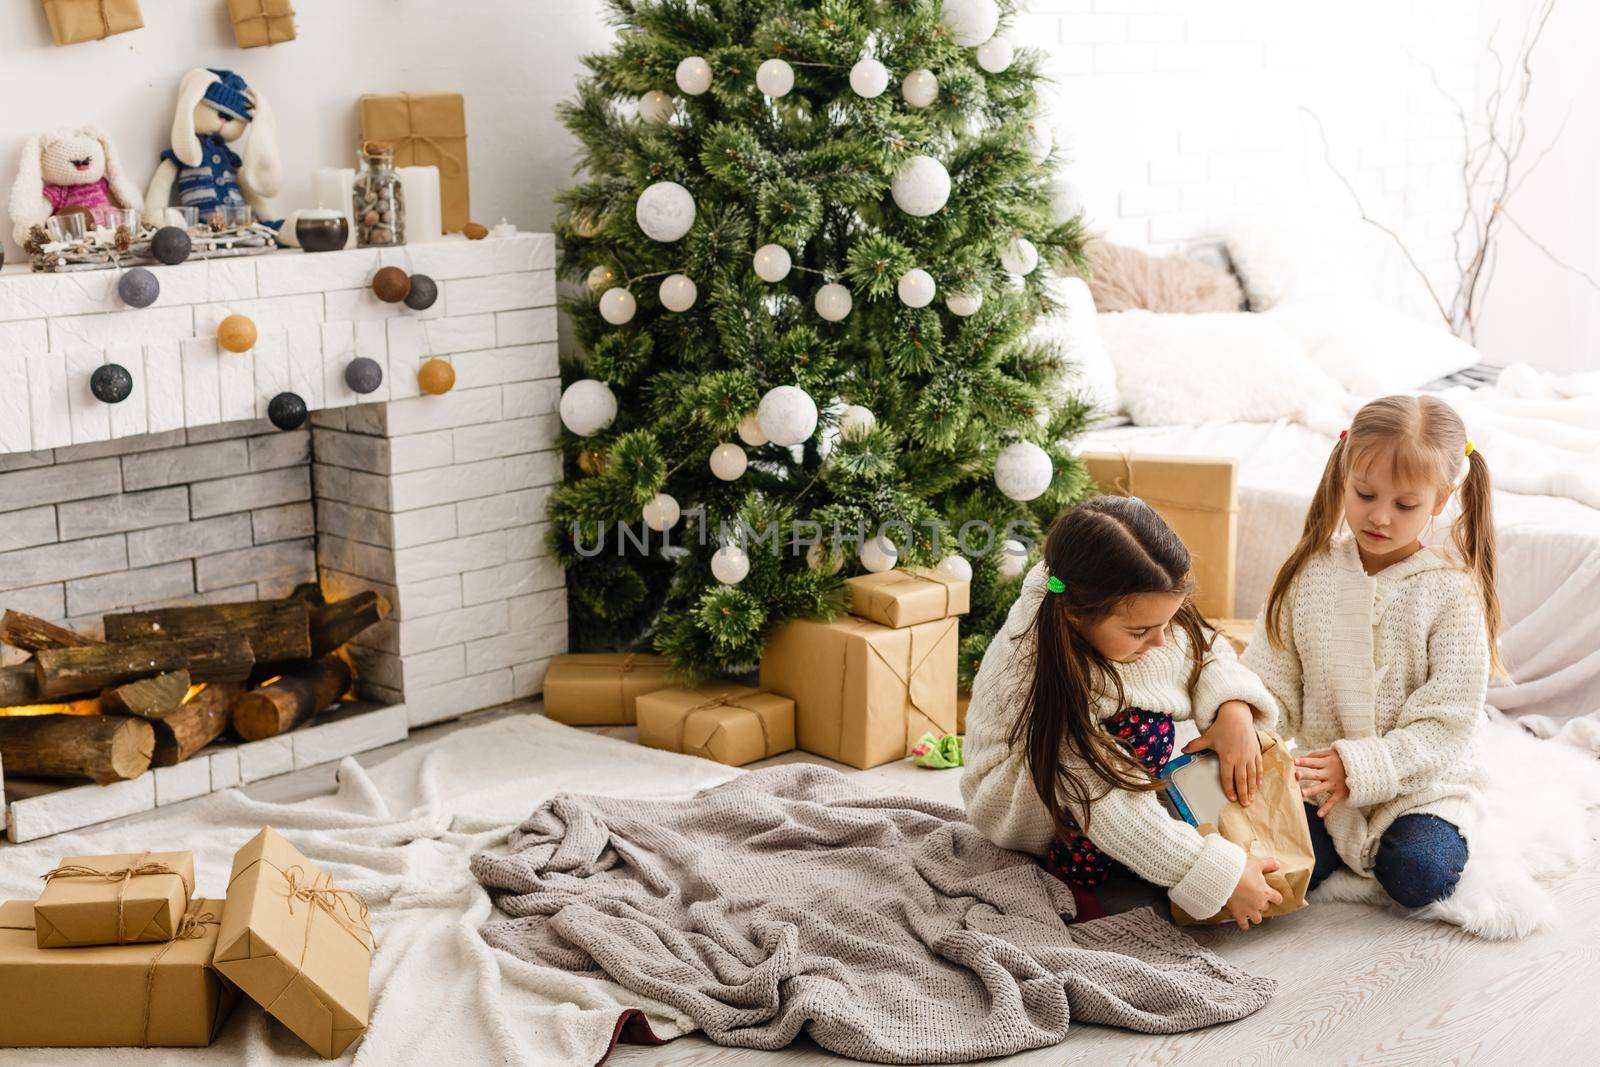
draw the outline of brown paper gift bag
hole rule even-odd
[[[795,620],[779,628],[768,641],[761,660],[760,687],[794,699],[798,748],[863,769],[905,758],[923,733],[951,734],[956,728],[956,674],[959,619],[952,617],[896,630],[850,615],[831,621]]]
[[[84,947],[63,951],[40,949],[36,943],[33,901],[6,901],[0,907],[0,1047],[164,1047],[209,1045],[237,1002],[237,990],[211,966],[223,901],[196,899],[182,917],[175,938],[164,942]]]
[[[439,168],[443,230],[459,233],[471,219],[466,127],[463,95],[452,93],[364,94],[360,99],[361,140],[387,142],[395,147],[395,166],[434,166]]]
[[[847,579],[844,584],[851,613],[893,628],[899,628],[963,614],[970,610],[970,586],[968,582],[928,568],[900,568],[889,571],[867,574]]]
[[[1263,910],[1263,916],[1287,915],[1304,908],[1314,857],[1306,814],[1296,778],[1293,758],[1281,738],[1264,731],[1259,733],[1263,757],[1262,786],[1248,810],[1235,802],[1226,804],[1219,819],[1220,827],[1203,824],[1199,827],[1201,834],[1219,833],[1255,856],[1277,858],[1279,870],[1265,875],[1269,884],[1282,895],[1282,901]],[[1172,910],[1175,921],[1181,924],[1212,924],[1233,921],[1226,909],[1208,918],[1194,918],[1175,906]]]
[[[37,944],[41,949],[167,941],[173,938],[186,911],[195,885],[192,854],[186,851],[95,856],[67,857],[45,876],[46,886],[34,906]]]
[[[673,682],[669,676],[670,662],[664,657],[639,653],[574,653],[555,656],[547,669],[543,685],[543,701],[547,717],[571,725],[630,725],[636,722],[636,701],[639,695],[668,687]]]
[[[296,39],[294,11],[290,0],[228,0],[229,13],[238,47],[249,48],[279,44]]]
[[[338,1056],[366,1029],[372,941],[366,906],[357,893],[341,889],[282,836],[268,826],[236,853],[213,962],[220,972],[326,1059]]]
[[[795,746],[795,702],[775,693],[726,682],[709,682],[693,688],[669,688],[642,695],[637,700],[638,742],[643,745],[699,756],[732,766],[738,766],[792,750]]]
[[[54,43],[59,46],[95,40],[141,28],[143,23],[139,0],[43,0]]]

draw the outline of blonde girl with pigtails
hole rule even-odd
[[[1469,858],[1484,782],[1479,749],[1488,677],[1499,668],[1496,637],[1500,624],[1489,469],[1453,408],[1431,396],[1390,396],[1363,405],[1332,450],[1296,547],[1278,574],[1242,662],[1259,675],[1282,709],[1282,732],[1298,739],[1297,767],[1316,853],[1313,888],[1342,865],[1377,881],[1398,904],[1417,909],[1452,894]],[[1454,498],[1459,504],[1449,543],[1432,544],[1431,525]]]

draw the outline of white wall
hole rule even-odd
[[[99,125],[111,134],[126,166],[144,183],[153,172],[171,124],[177,82],[185,70],[201,65],[235,70],[264,92],[279,117],[286,188],[276,202],[280,209],[310,205],[310,172],[322,165],[354,166],[359,135],[356,100],[364,92],[445,90],[464,93],[468,122],[473,214],[488,225],[505,216],[526,229],[548,229],[553,219],[552,194],[571,180],[573,144],[554,117],[554,105],[571,94],[581,55],[604,48],[612,37],[597,0],[297,0],[299,39],[273,48],[237,49],[222,0],[143,0],[145,28],[102,41],[54,47],[40,0],[0,0],[0,205],[7,199],[22,144],[38,131],[60,126]],[[7,260],[19,258],[5,224]]]

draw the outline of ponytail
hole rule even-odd
[[[1265,612],[1269,642],[1275,648],[1283,648],[1282,612],[1284,603],[1296,577],[1314,555],[1328,545],[1343,518],[1343,502],[1346,452],[1349,447],[1345,435],[1341,434],[1330,455],[1317,490],[1308,509],[1300,540],[1277,574],[1268,597]]]
[[[1504,668],[1499,653],[1498,636],[1502,620],[1497,590],[1497,553],[1492,510],[1491,480],[1486,461],[1469,443],[1467,456],[1468,468],[1459,490],[1461,515],[1454,527],[1452,539],[1456,551],[1478,583],[1483,602],[1492,672],[1503,676]]]

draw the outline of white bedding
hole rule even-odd
[[[1490,703],[1505,713],[1545,715],[1559,724],[1600,710],[1600,511],[1567,498],[1496,492],[1495,507],[1500,563],[1499,587],[1505,619],[1501,649],[1512,679],[1491,688]],[[1119,427],[1089,432],[1074,443],[1079,449],[1237,458],[1239,462],[1239,537],[1235,616],[1254,617],[1263,604],[1277,569],[1297,540],[1307,507],[1335,438],[1293,422],[1272,423],[1214,423],[1197,426]],[[1449,533],[1440,529],[1435,536],[1442,541]]]

